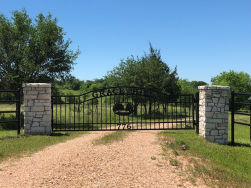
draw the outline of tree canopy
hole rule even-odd
[[[134,56],[129,57],[125,60],[121,60],[120,64],[107,74],[105,78],[107,85],[118,86],[129,86],[149,88],[154,88],[160,90],[164,93],[169,94],[177,94],[180,92],[180,88],[177,83],[178,79],[177,72],[176,68],[172,71],[168,66],[161,58],[160,51],[153,48],[150,43],[149,54],[145,53],[144,56],[135,58]]]
[[[225,71],[216,76],[211,78],[211,81],[213,85],[217,85],[230,86],[230,88],[232,91],[239,92],[251,92],[251,79],[249,74],[244,72],[236,72],[232,70],[228,72],[225,72]]]
[[[49,82],[69,76],[74,64],[74,60],[78,57],[79,51],[74,51],[69,49],[69,45],[71,44],[71,40],[64,40],[65,34],[63,28],[57,25],[57,19],[50,14],[46,16],[40,13],[35,19],[30,18],[25,10],[20,11],[14,11],[10,20],[3,15],[0,15],[0,80],[1,88],[6,88],[17,89],[24,82]]]
[[[191,82],[186,79],[179,79],[178,81],[178,85],[179,85],[181,89],[181,93],[184,94],[196,94],[194,93],[198,92],[198,86],[205,85],[209,85],[205,82],[203,81],[191,81]]]

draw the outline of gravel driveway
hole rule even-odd
[[[189,182],[184,180],[179,174],[180,169],[170,165],[169,162],[162,159],[161,148],[157,142],[157,131],[136,131],[129,134],[123,141],[115,142],[109,145],[101,145],[93,146],[92,141],[108,133],[100,132],[91,133],[69,141],[48,147],[30,156],[15,160],[8,160],[0,164],[0,187],[90,187],[178,187],[205,187],[202,185],[194,185]]]

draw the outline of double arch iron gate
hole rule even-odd
[[[120,130],[155,130],[178,129],[194,129],[198,122],[195,118],[195,114],[196,110],[195,105],[199,101],[192,94],[182,95],[165,95],[155,90],[142,88],[130,87],[111,87],[91,91],[80,95],[52,96],[52,125],[53,131],[97,131]]]

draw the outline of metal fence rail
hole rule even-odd
[[[248,126],[250,127],[250,140],[251,142],[251,93],[242,93],[232,92],[231,95],[231,144],[234,144],[235,142],[235,124],[239,124],[243,125]],[[235,118],[235,116],[236,114],[245,116],[249,117],[249,122],[243,121],[245,120],[240,120],[236,121]]]
[[[0,124],[3,124],[16,123],[17,133],[18,134],[20,134],[21,124],[20,116],[21,100],[20,90],[0,90],[0,116],[1,116],[0,120]],[[15,105],[15,110],[5,110],[5,106],[2,105]],[[5,114],[15,114],[15,115],[14,119],[10,118],[3,118]]]

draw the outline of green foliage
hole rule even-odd
[[[25,9],[21,11],[14,11],[12,17],[8,20],[4,15],[0,15],[0,83],[2,88],[6,88],[15,89],[21,86],[21,83],[26,82],[50,82],[56,79],[60,79],[70,74],[70,72],[79,53],[78,49],[76,53],[68,48],[72,41],[64,39],[65,33],[63,32],[63,28],[57,25],[57,19],[50,14],[46,16],[40,13],[33,21],[28,15]]]
[[[191,81],[191,82],[186,79],[179,79],[178,81],[178,85],[179,85],[181,89],[181,93],[184,94],[196,94],[194,93],[198,92],[198,86],[205,85],[209,85],[205,82],[203,81]]]
[[[251,79],[249,74],[244,72],[236,72],[232,70],[228,72],[223,72],[216,76],[211,78],[211,81],[213,85],[217,85],[230,86],[230,88],[232,91],[239,92],[251,92]]]
[[[105,83],[104,79],[97,79],[93,80],[88,80],[82,83],[80,87],[80,89],[82,93],[87,93],[85,92],[91,91],[102,88],[106,87],[106,83]]]
[[[85,82],[83,81],[82,81],[73,76],[70,76],[65,79],[58,82],[58,84],[62,86],[65,89],[72,90],[76,90],[74,91],[80,90],[81,85]]]
[[[150,50],[149,54],[145,54],[143,57],[139,57],[135,58],[134,56],[129,57],[125,60],[122,60],[120,64],[111,71],[108,74],[105,78],[107,85],[118,86],[129,86],[149,88],[154,88],[168,94],[176,94],[180,93],[180,89],[177,83],[178,80],[176,67],[172,72],[165,62],[163,62],[161,58],[160,51],[153,48],[150,43]]]

